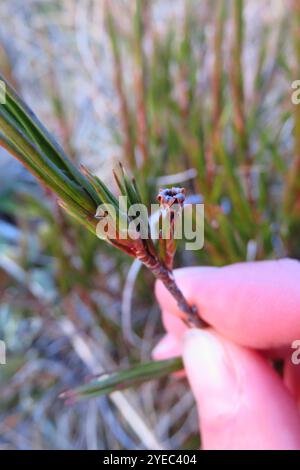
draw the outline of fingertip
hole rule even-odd
[[[292,259],[284,259],[232,264],[221,268],[203,267],[185,268],[173,272],[178,286],[189,303],[196,306],[201,317],[224,336],[239,344],[257,349],[273,349],[290,343],[292,339],[300,333],[299,315],[300,301],[300,293],[297,282],[300,274],[300,262]],[[180,312],[173,298],[161,283],[157,283],[156,291],[158,300],[162,309],[180,317]]]
[[[207,267],[192,267],[188,268],[182,268],[174,270],[173,273],[176,282],[189,301],[189,297],[193,297],[193,294],[196,288],[200,289],[201,281],[206,279],[208,274],[212,271],[215,271],[219,268]],[[161,304],[163,308],[169,305],[169,311],[171,307],[173,308],[177,308],[177,305],[172,296],[161,281],[157,279],[155,286],[155,292],[157,300]]]
[[[161,307],[162,310],[168,309],[170,311],[177,313],[178,309],[177,304],[174,298],[167,289],[161,280],[157,280],[155,284],[155,295],[158,302]]]
[[[154,360],[165,360],[180,356],[182,356],[182,342],[178,341],[175,337],[170,334],[166,334],[159,342],[153,350],[152,352],[152,356]],[[185,372],[182,368],[182,370],[172,373],[172,376],[179,378],[185,377]]]
[[[156,360],[163,360],[178,356],[181,356],[182,352],[182,348],[180,343],[178,342],[174,336],[170,334],[166,334],[159,342],[154,348],[152,352],[152,357]]]
[[[200,303],[203,299],[201,291],[206,284],[209,277],[209,273],[219,268],[205,267],[193,267],[191,268],[183,268],[174,270],[174,276],[176,283],[187,301],[191,305],[195,305],[201,316],[201,308]],[[181,335],[186,331],[182,321],[183,313],[178,306],[177,302],[160,280],[157,280],[155,286],[155,294],[158,302],[162,310],[164,324],[167,330],[176,336]]]
[[[162,318],[163,324],[167,332],[171,334],[174,338],[176,338],[178,342],[181,342],[184,334],[188,329],[188,327],[182,320],[179,316],[166,310],[162,310]]]

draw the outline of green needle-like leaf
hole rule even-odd
[[[73,184],[77,183],[77,191],[83,193],[85,200],[86,198],[85,207],[89,206],[90,208],[100,203],[99,199],[96,192],[90,183],[76,167],[66,155],[62,149],[26,104],[21,99],[1,74],[0,79],[5,83],[6,91],[5,95],[6,101],[0,108],[1,115],[0,126],[0,131],[15,142],[18,141],[19,147],[23,147],[25,153],[26,147],[28,152],[27,157],[33,160],[38,158],[36,154],[32,155],[28,149],[28,145],[33,146],[37,152],[43,156],[44,164],[53,167],[58,174],[58,178],[64,177]]]
[[[183,365],[182,359],[179,356],[168,360],[158,361],[152,361],[148,363],[137,365],[125,370],[106,374],[99,377],[99,379],[72,390],[66,392],[61,395],[61,398],[71,401],[75,401],[98,397],[104,395],[109,394],[117,390],[123,390],[130,387],[139,385],[147,381],[160,378],[182,369]]]

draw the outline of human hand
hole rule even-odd
[[[220,268],[203,267],[175,270],[176,281],[189,302],[197,306],[200,316],[212,326],[206,329],[188,329],[176,315],[178,308],[174,300],[159,281],[156,286],[156,294],[162,309],[163,320],[167,333],[152,353],[156,359],[164,359],[179,355],[183,356],[185,371],[198,407],[203,449],[300,449],[300,365],[293,365],[291,357],[294,350],[290,347],[294,341],[300,339],[300,262],[289,259],[284,260],[241,263]],[[285,361],[283,377],[274,371],[269,358],[281,357]]]

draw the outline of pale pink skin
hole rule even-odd
[[[188,329],[176,315],[178,308],[174,300],[159,281],[156,286],[156,294],[162,309],[163,320],[167,333],[152,353],[157,360],[179,355],[183,356],[185,371],[198,407],[203,449],[300,449],[300,365],[293,365],[291,361],[293,350],[290,345],[296,340],[300,340],[300,262],[289,259],[284,260],[241,263],[219,268],[202,267],[182,269],[175,271],[176,280],[190,304],[196,305],[200,314],[212,327],[203,330]],[[273,370],[269,357],[281,357],[285,359],[284,380]]]

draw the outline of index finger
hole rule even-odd
[[[287,259],[272,261],[264,261],[234,264],[220,268],[201,267],[181,269],[174,271],[176,282],[189,302],[197,307],[201,317],[222,334],[233,341],[248,347],[266,349],[289,345],[296,339],[300,339],[300,264],[297,260]],[[157,282],[156,289],[156,294],[163,311],[163,320],[168,331],[179,338],[186,328],[176,316],[179,312],[178,306],[161,282]]]

